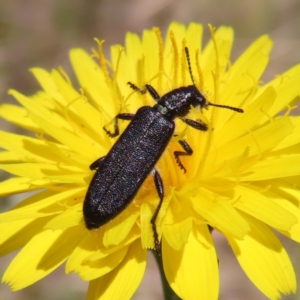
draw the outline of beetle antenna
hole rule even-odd
[[[239,113],[243,113],[244,111],[243,109],[235,107],[225,105],[221,105],[215,104],[208,102],[207,105],[212,106],[223,108],[229,109]]]
[[[191,65],[189,51],[187,47],[185,47],[185,52],[188,65],[189,72],[193,85],[195,85],[194,79],[193,77]]]
[[[243,109],[235,107],[224,105],[212,104],[214,103],[207,102],[207,105],[223,108],[232,110],[239,113],[243,113],[244,111]],[[189,51],[187,47],[185,47],[185,52],[188,65],[188,68],[191,79],[194,86],[195,86],[194,78],[193,75],[191,65]]]

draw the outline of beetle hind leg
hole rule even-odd
[[[154,239],[155,251],[160,257],[161,253],[161,245],[157,231],[156,220],[163,202],[164,194],[164,189],[162,180],[160,175],[156,169],[153,169],[153,173],[154,181],[160,200],[158,205],[152,217],[150,222],[151,222],[153,233]]]
[[[102,164],[104,159],[105,159],[105,155],[104,157],[102,157],[93,162],[90,166],[90,170],[95,170],[101,167]]]

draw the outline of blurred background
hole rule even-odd
[[[215,26],[228,25],[235,28],[235,42],[232,57],[232,61],[258,37],[268,32],[275,43],[270,63],[262,80],[267,80],[300,62],[300,1],[253,0],[249,1],[229,0],[173,0],[87,0],[83,1],[75,0],[0,0],[0,103],[14,101],[7,94],[8,88],[14,88],[25,94],[31,94],[40,88],[27,69],[38,66],[48,70],[62,66],[68,73],[72,73],[68,57],[68,50],[73,47],[81,47],[88,51],[95,46],[94,37],[105,39],[104,50],[108,54],[109,45],[117,43],[123,44],[126,31],[130,31],[141,34],[144,29],[159,26],[164,34],[171,20],[187,24],[192,21],[199,22],[205,25],[205,41],[209,39],[208,22]],[[30,300],[34,299],[52,300],[85,299],[87,284],[74,275],[66,276],[62,267],[55,272],[35,285],[13,294],[6,285],[0,285],[0,299],[9,300]],[[225,239],[220,235],[214,234],[220,262],[221,286],[220,300],[262,300],[266,299],[247,278],[240,268]],[[150,257],[146,275],[139,289],[133,298],[146,300],[163,299],[159,276],[154,260],[149,252]],[[295,268],[300,279],[300,246],[283,238],[284,244],[294,263]],[[15,254],[0,259],[0,277]],[[18,131],[18,129],[0,119],[0,130]],[[286,297],[283,299],[300,299],[300,294]],[[4,179],[5,174],[0,173],[0,180]]]

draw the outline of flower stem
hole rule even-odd
[[[152,251],[153,254],[157,263],[160,273],[163,287],[164,297],[165,300],[182,300],[177,295],[172,289],[168,282],[164,272],[162,260],[162,257],[158,255],[157,254],[155,251]]]

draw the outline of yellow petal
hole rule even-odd
[[[186,39],[186,43],[188,46],[190,53],[192,53],[191,62],[192,65],[195,65],[194,54],[195,53],[197,49],[199,49],[201,53],[202,44],[203,28],[202,24],[192,22],[187,26],[185,38]],[[228,36],[224,37],[226,39],[227,37]]]
[[[236,240],[230,236],[226,236],[240,264],[247,275],[258,288],[270,299],[280,299],[280,292],[284,294],[295,293],[296,289],[296,280],[293,268],[289,258],[280,241],[267,226],[249,216],[244,215],[245,218],[251,226],[251,232],[242,240]]]
[[[70,256],[66,264],[66,273],[69,274],[70,272],[74,272],[78,274],[82,271],[84,272],[85,271],[81,269],[84,267],[83,263],[87,258],[89,256],[93,253],[97,253],[97,251],[103,247],[103,242],[102,244],[103,236],[103,227],[98,229],[100,230],[95,230],[89,231],[85,228],[86,232],[85,236],[74,250]],[[103,255],[105,258],[107,255],[106,251]]]
[[[112,220],[107,224],[106,223],[106,228],[103,239],[103,244],[106,248],[107,247],[120,244],[126,238],[136,222],[136,221],[139,216],[139,211],[137,210],[133,212],[128,210],[130,208],[127,208],[123,213]]]
[[[41,129],[29,118],[27,110],[22,107],[15,105],[6,104],[2,104],[0,107],[0,116],[6,120],[19,126],[35,132],[41,132]]]
[[[167,31],[166,37],[165,50],[167,54],[170,53],[172,53],[174,51],[172,43],[170,38],[171,32],[173,32],[174,38],[176,43],[179,48],[178,50],[180,51],[182,46],[181,44],[183,39],[185,38],[186,32],[186,26],[180,23],[174,22],[172,22],[168,28],[168,33]]]
[[[60,230],[56,231],[46,230],[34,236],[18,254],[14,259],[4,274],[1,282],[8,284],[14,292],[15,291],[24,288],[46,276],[54,270],[66,260],[85,232],[76,227],[64,231]]]
[[[75,272],[84,280],[94,279],[103,275],[113,270],[120,262],[128,250],[128,245],[138,239],[140,235],[139,229],[136,227],[131,231],[126,240],[116,246],[112,246],[107,249],[103,244],[103,236],[105,231],[104,227],[100,227],[99,229],[90,231],[86,230],[88,233],[72,253],[69,258],[66,265],[66,273]],[[112,259],[111,263],[106,263]],[[125,252],[121,251],[125,248]]]
[[[70,59],[77,78],[81,87],[86,95],[99,110],[101,113],[102,111],[108,116],[114,116],[118,113],[117,100],[113,98],[107,82],[102,70],[96,62],[91,59],[90,55],[81,49],[72,49],[70,52]]]
[[[0,154],[0,163],[16,163],[21,161],[25,158],[23,156],[18,154],[7,151],[1,151]]]
[[[158,75],[159,61],[160,60],[158,48],[159,44],[158,43],[158,39],[153,30],[146,30],[143,32],[142,41],[142,51],[144,58],[145,69],[144,70],[144,76],[147,82],[148,81],[152,79],[157,75]],[[162,88],[158,86],[157,86],[158,89]],[[160,92],[159,90],[157,91]]]
[[[139,36],[139,35],[129,32],[128,32],[125,39],[126,47],[125,45],[127,59],[133,64],[131,65],[136,65],[137,60],[139,59],[139,55],[141,54],[141,40]],[[134,73],[133,71],[133,77],[135,74]]]
[[[232,158],[241,153],[241,149],[243,149],[247,144],[248,150],[248,156],[250,157],[256,155],[261,156],[267,151],[275,147],[284,140],[285,137],[290,135],[293,132],[294,128],[288,117],[281,117],[268,124],[261,127],[254,131],[249,134],[247,134],[242,137],[225,144],[224,146],[219,148],[218,152],[223,152],[227,154],[228,159]],[[218,158],[215,163],[218,163],[221,158],[221,156],[219,160]],[[276,134],[272,133],[276,132]]]
[[[9,91],[21,104],[27,108],[30,113],[31,117],[36,123],[53,137],[55,138],[63,144],[68,146],[75,152],[82,155],[84,157],[81,159],[87,158],[87,163],[91,160],[90,155],[94,153],[96,158],[99,154],[99,144],[93,144],[87,140],[84,144],[81,138],[71,132],[73,128],[70,128],[68,123],[62,118],[52,112],[48,111],[45,107],[34,102],[29,99],[21,94],[15,91]],[[103,152],[106,152],[103,148]]]
[[[299,90],[300,70],[300,64],[292,68],[279,76],[275,79],[264,86],[261,90],[268,88],[268,86],[272,86],[276,88],[277,97],[275,102],[273,106],[268,110],[265,118],[260,121],[263,122],[268,119],[269,116],[274,116],[283,110],[286,109],[290,102],[296,98],[299,94]]]
[[[44,188],[51,184],[49,179],[36,180],[32,180],[31,178],[22,177],[24,178],[20,178],[16,177],[18,178],[11,178],[2,182],[0,182],[0,195],[3,196],[23,192],[27,191],[26,192],[39,189],[40,188]]]
[[[260,188],[261,190],[265,190],[264,193],[265,197],[268,197],[270,201],[274,202],[281,207],[282,207],[283,211],[288,211],[294,216],[292,217],[297,219],[297,223],[294,224],[289,228],[285,230],[278,230],[283,234],[292,239],[300,243],[300,211],[299,206],[300,194],[300,190],[296,190],[293,185],[286,181],[280,180],[263,181],[260,183],[256,183]],[[299,182],[299,177],[296,181]],[[272,214],[271,210],[269,214]]]
[[[215,248],[208,228],[204,225],[195,225],[189,236],[188,241],[181,251],[177,251],[170,247],[167,242],[163,240],[162,250],[164,270],[168,281],[170,285],[177,295],[183,299],[218,299],[219,291],[219,280],[218,261],[216,255]]]
[[[100,244],[97,238],[102,238],[103,236],[100,232],[100,234],[97,233],[92,235],[93,238],[85,238],[78,246],[73,252],[68,260],[66,267],[66,273],[75,272],[83,280],[93,280],[106,274],[112,271],[122,262],[128,251],[128,247],[123,244],[113,248],[108,249],[104,248],[103,249],[99,248]]]
[[[1,147],[8,150],[21,155],[28,161],[47,162],[56,162],[62,158],[49,150],[45,141],[40,140],[33,138],[21,135],[0,131]]]
[[[214,35],[214,40],[210,40],[207,45],[204,49],[201,58],[201,68],[203,71],[204,85],[205,89],[204,92],[209,91],[215,91],[214,75],[219,76],[225,69],[228,66],[231,49],[233,41],[233,30],[229,27],[222,26],[218,28]],[[234,99],[230,99],[230,103],[232,103]],[[214,102],[214,98],[210,101]]]
[[[82,266],[80,268],[78,274],[82,280],[89,281],[93,280],[100,277],[104,276],[110,272],[114,272],[114,269],[124,260],[127,253],[128,249],[127,247],[123,247],[117,251],[114,252],[102,259],[97,260],[90,262],[84,262]]]
[[[70,207],[53,218],[42,228],[47,229],[53,229],[51,230],[63,229],[80,225],[83,225],[83,217],[82,206],[82,202],[81,202],[71,207]]]
[[[225,197],[220,196],[216,196],[212,193],[202,188],[199,191],[197,195],[191,198],[193,207],[197,213],[207,220],[208,224],[220,231],[231,235],[238,239],[242,239],[247,233],[250,229],[247,223],[239,213],[232,206]]]
[[[67,166],[63,167],[58,165],[47,164],[41,163],[22,163],[20,164],[0,164],[0,169],[4,170],[10,173],[21,177],[25,177],[27,176],[33,179],[41,179],[48,178],[53,180],[57,182],[71,183],[84,184],[83,177],[81,173],[77,174],[72,172],[76,172],[82,171],[75,167],[71,167]]]
[[[249,128],[256,127],[258,122],[260,121],[262,117],[265,117],[265,112],[269,110],[276,98],[276,93],[273,88],[274,87],[270,87],[267,89],[248,106],[244,114],[231,119],[224,123],[224,126],[220,125],[217,129],[216,136],[215,141],[216,145],[224,146],[226,153],[233,156],[229,150],[228,153],[226,147],[230,147],[234,143],[236,138],[243,135],[247,132],[249,132]],[[223,133],[226,129],[226,134]],[[235,149],[234,153],[238,152]],[[237,142],[241,141],[239,138]],[[219,150],[223,151],[223,148]],[[243,143],[245,141],[242,139]]]
[[[155,248],[154,244],[153,233],[152,225],[150,221],[153,215],[153,210],[152,212],[151,206],[146,203],[142,203],[140,212],[141,224],[141,230],[142,234],[141,237],[142,247],[145,249],[153,249]]]
[[[46,93],[48,99],[55,99],[55,101],[52,101],[52,106],[54,103],[54,107],[58,104],[62,105],[60,106],[65,106],[66,104],[66,100],[61,93],[60,94],[55,83],[51,77],[51,73],[50,73],[43,69],[39,68],[33,68],[29,71],[31,71],[36,78],[36,79]]]
[[[60,213],[66,209],[63,204],[68,202],[68,201],[74,205],[76,204],[76,198],[81,195],[83,190],[86,188],[75,188],[59,193],[55,193],[47,198],[47,197],[40,201],[36,201],[31,204],[0,214],[0,222],[4,222],[25,219],[39,218]],[[31,197],[40,197],[39,195],[35,195]]]
[[[284,230],[288,230],[294,225],[298,222],[297,217],[267,197],[262,193],[258,190],[251,188],[251,186],[244,187],[240,185],[241,186],[236,187],[236,201],[234,201],[233,205],[240,210],[265,223],[277,229]]]
[[[166,223],[163,228],[163,234],[164,238],[167,242],[173,249],[177,251],[181,250],[183,246],[187,243],[188,238],[193,226],[193,222],[192,218],[187,218],[183,220],[183,221],[168,225]]]
[[[273,43],[267,35],[264,35],[256,40],[253,44],[249,46],[231,67],[228,75],[230,79],[224,86],[224,90],[222,90],[222,103],[229,103],[233,106],[239,107],[243,100],[245,102],[245,98],[254,87],[256,88],[258,82],[269,60],[269,54],[272,48]],[[226,119],[221,121],[226,122]]]
[[[290,119],[292,125],[294,129],[293,132],[288,135],[276,146],[275,145],[274,151],[279,150],[284,150],[289,147],[295,145],[299,145],[300,125],[300,116],[292,116]]]
[[[82,134],[89,136],[93,141],[98,141],[103,144],[104,142],[104,137],[107,138],[104,130],[99,130],[99,124],[103,122],[104,117],[95,107],[91,105],[85,97],[81,95],[73,88],[71,84],[64,79],[60,73],[55,70],[51,72],[51,78],[55,84],[57,90],[60,91],[63,96],[65,101],[68,102],[64,106],[64,113],[68,119],[73,125],[71,126],[76,126],[76,130]]]
[[[292,176],[300,175],[300,165],[299,163],[300,159],[300,155],[288,155],[290,156],[283,157],[277,156],[259,161],[249,170],[246,171],[241,174],[241,181],[255,181],[287,177]]]
[[[1,231],[0,240],[0,256],[3,256],[20,248],[30,241],[30,239],[42,229],[44,225],[49,219],[49,216],[44,218],[34,219],[25,219],[13,221],[6,223],[0,223],[0,233]]]
[[[145,271],[146,263],[147,251],[142,249],[141,245],[139,240],[134,243],[130,247],[126,256],[123,260],[114,270],[98,279],[91,281],[89,287],[87,296],[87,300],[98,300],[125,299],[130,299],[136,290],[141,281]]]
[[[18,102],[26,108],[29,114],[30,118],[33,116],[29,113],[37,114],[36,115],[43,117],[53,124],[58,124],[63,128],[67,130],[72,131],[72,128],[65,118],[61,115],[52,110],[49,110],[46,106],[23,95],[17,91],[15,90],[9,90],[9,94],[13,96]],[[36,123],[34,119],[32,120]],[[42,128],[44,127],[38,126]]]

